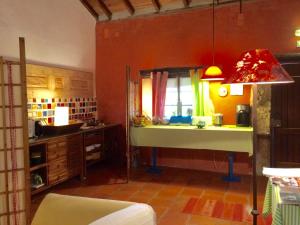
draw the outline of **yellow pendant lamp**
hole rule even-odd
[[[213,21],[213,31],[212,35],[213,41],[212,39],[213,51],[213,61],[212,66],[208,67],[205,71],[201,79],[202,80],[224,80],[223,72],[222,71],[219,67],[215,65],[215,0],[213,0],[213,13],[212,17]]]

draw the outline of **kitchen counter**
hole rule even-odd
[[[77,134],[82,134],[86,133],[91,132],[102,129],[104,130],[113,127],[121,125],[119,124],[106,124],[104,125],[94,126],[88,127],[78,130],[79,131],[64,134],[49,136],[43,136],[35,138],[29,139],[29,144],[30,146],[39,144],[47,142],[52,139],[55,138],[62,137],[66,137]]]
[[[250,157],[253,153],[253,127],[237,127],[234,125],[227,125],[219,127],[214,126],[210,126],[200,129],[195,126],[181,126],[159,125],[150,125],[152,126],[140,127],[131,127],[130,130],[131,145],[135,146],[172,148],[191,149],[217,150],[235,152],[243,152],[248,153]]]
[[[232,125],[214,126],[207,126],[204,128],[198,128],[197,126],[181,125],[175,126],[177,125],[149,125],[142,128],[149,129],[175,129],[182,130],[186,129],[190,130],[193,129],[201,130],[220,131],[244,131],[253,132],[253,128],[251,127],[237,127],[236,125]]]

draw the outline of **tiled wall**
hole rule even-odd
[[[69,106],[69,119],[72,120],[80,119],[81,120],[86,120],[96,118],[97,107],[96,106],[96,99],[91,97],[74,97],[70,98],[29,98],[27,106],[28,108],[28,117],[34,119],[41,119],[46,118],[50,124],[54,122],[54,111],[56,106]]]

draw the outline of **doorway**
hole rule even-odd
[[[278,59],[286,71],[292,76],[295,81],[296,82],[288,85],[272,85],[272,97],[271,102],[272,106],[271,113],[272,149],[271,147],[271,167],[300,167],[300,54],[294,54],[292,55],[284,55],[278,56]]]

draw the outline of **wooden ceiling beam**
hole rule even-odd
[[[123,0],[124,4],[125,4],[127,9],[132,16],[135,12],[135,10],[132,4],[129,0]]]
[[[99,17],[99,15],[89,3],[87,0],[80,0],[81,2],[84,6],[97,21],[98,21]]]
[[[159,0],[152,0],[152,3],[157,13],[158,12],[159,12],[161,8],[161,4],[160,4]]]
[[[184,7],[186,8],[190,6],[191,0],[183,0]]]
[[[100,7],[109,20],[111,20],[112,16],[112,12],[110,10],[103,1],[104,0],[98,0],[98,3]]]

